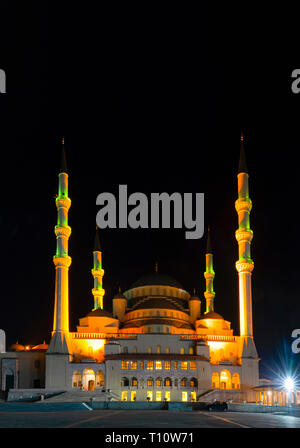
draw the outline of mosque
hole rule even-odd
[[[50,343],[32,347],[15,344],[10,351],[0,353],[1,370],[0,388],[14,390],[39,387],[43,391],[104,392],[114,401],[202,401],[216,399],[254,402],[258,400],[259,372],[259,359],[253,337],[251,277],[254,266],[250,251],[253,233],[250,227],[250,214],[252,203],[249,194],[248,176],[242,135],[240,158],[237,179],[237,199],[234,204],[238,217],[238,227],[235,234],[238,245],[238,258],[235,264],[239,287],[239,308],[240,326],[238,335],[234,335],[229,321],[216,312],[215,303],[213,254],[209,232],[207,236],[205,281],[206,287],[203,299],[191,294],[176,280],[159,272],[156,265],[154,272],[140,278],[128,289],[113,296],[112,314],[103,308],[103,276],[102,253],[98,231],[96,233],[91,272],[94,280],[92,292],[94,300],[93,309],[84,317],[80,318],[76,332],[69,332],[69,269],[72,260],[68,252],[68,242],[71,232],[68,222],[68,213],[71,203],[68,193],[68,172],[65,159],[64,144],[61,168],[58,177],[58,194],[56,198],[57,222],[55,228],[56,242],[56,253],[53,258],[56,273],[53,329]]]

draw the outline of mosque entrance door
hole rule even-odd
[[[94,390],[95,388],[95,381],[93,380],[89,380],[88,383],[88,390]]]
[[[83,379],[82,383],[83,387],[83,390],[94,390],[95,386],[95,374],[93,370],[89,368],[88,368],[83,371]]]

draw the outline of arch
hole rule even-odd
[[[105,383],[105,381],[104,372],[102,370],[98,370],[96,374],[96,387],[104,387]]]
[[[147,380],[147,387],[153,387],[153,378],[152,377],[148,377]]]
[[[128,387],[129,385],[129,379],[126,377],[122,377],[121,380],[121,387]]]
[[[231,389],[231,375],[229,371],[227,370],[222,370],[220,374],[220,388],[223,389]]]
[[[232,388],[236,389],[240,389],[240,377],[238,373],[236,371],[232,376]]]
[[[86,368],[83,372],[83,379],[82,384],[83,390],[94,390],[95,386],[95,375],[94,371],[90,368]]]
[[[78,371],[74,371],[72,377],[72,387],[82,387],[82,377],[81,372],[77,370]]]
[[[186,379],[185,377],[181,379],[180,384],[181,387],[186,387],[187,385],[187,377]]]
[[[219,373],[217,372],[213,372],[212,375],[212,388],[219,388],[220,386],[219,377]]]
[[[170,377],[166,377],[164,380],[164,386],[167,387],[171,387],[172,385],[172,381]]]
[[[194,378],[191,378],[189,383],[190,385],[190,387],[197,388],[198,386],[198,382],[197,378],[193,377]]]
[[[138,379],[135,377],[134,376],[131,380],[131,386],[136,387],[138,387]]]
[[[155,384],[156,387],[161,387],[162,385],[162,379],[163,378],[159,377],[157,379],[156,377]]]

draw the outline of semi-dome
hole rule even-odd
[[[112,314],[104,309],[99,308],[94,310],[93,310],[89,312],[86,316],[97,317],[106,317],[113,318]]]
[[[209,311],[211,312],[205,313],[205,314],[201,316],[199,320],[206,319],[219,319],[224,320],[224,318],[219,314],[213,311]]]

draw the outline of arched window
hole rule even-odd
[[[156,387],[161,387],[162,385],[162,380],[159,376],[157,379],[156,377],[155,383]]]
[[[158,345],[156,347],[156,353],[160,354],[161,352],[161,347],[162,346]]]
[[[180,350],[180,354],[184,354],[185,352],[184,347],[181,347]]]
[[[187,379],[186,378],[182,378],[180,382],[180,386],[182,387],[186,387],[187,385]]]
[[[133,348],[133,353],[137,353],[137,348],[135,345]]]
[[[82,387],[82,377],[80,371],[74,371],[73,374],[72,379],[72,383],[73,387]]]
[[[150,347],[148,347],[147,351],[148,353],[152,353],[152,348]]]
[[[171,378],[167,377],[166,377],[164,381],[164,386],[166,387],[170,387],[172,386],[172,382]]]
[[[165,352],[167,354],[171,353],[170,352],[170,348],[168,347],[166,347]]]
[[[194,354],[194,348],[193,347],[189,347],[189,354],[192,355]]]
[[[126,377],[122,377],[121,382],[121,387],[128,387],[129,385],[129,379]]]
[[[136,377],[133,377],[131,381],[131,385],[135,387],[138,387],[138,381]]]
[[[129,347],[125,346],[122,348],[122,352],[124,353],[128,353],[128,348]]]
[[[147,387],[152,387],[153,385],[153,379],[154,378],[150,377],[148,378],[147,379]]]
[[[231,375],[229,371],[227,370],[222,370],[220,374],[220,388],[223,389],[231,389]]]
[[[219,388],[219,376],[218,372],[213,372],[212,375],[212,388]]]
[[[236,389],[240,389],[240,379],[239,374],[235,372],[232,376],[232,388]]]
[[[104,387],[105,383],[104,379],[104,375],[103,371],[97,371],[96,376],[96,387]]]
[[[192,379],[191,377],[190,383],[190,387],[198,387],[198,383],[197,379],[193,377]]]

